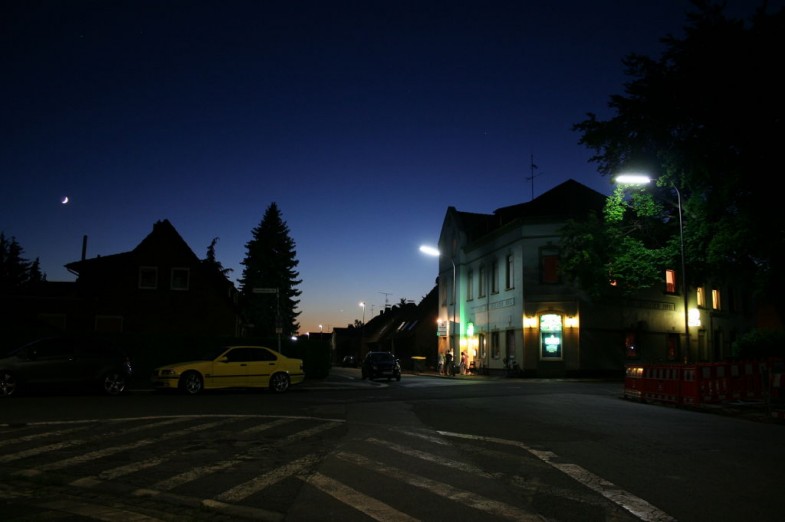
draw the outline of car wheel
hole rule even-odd
[[[119,395],[125,391],[127,384],[125,375],[119,372],[114,371],[105,375],[102,381],[102,388],[104,392],[109,395]]]
[[[270,388],[273,392],[278,393],[282,393],[288,390],[290,382],[289,376],[284,373],[277,373],[270,377]]]
[[[3,370],[0,374],[0,396],[6,397],[14,395],[18,388],[18,384],[16,379],[12,373]]]
[[[193,395],[200,393],[203,389],[203,380],[201,375],[196,372],[192,371],[186,373],[180,378],[179,387],[180,391],[186,394]]]

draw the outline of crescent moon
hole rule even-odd
[[[69,198],[70,197],[66,196],[62,199],[61,203],[65,205],[66,204],[69,202]]]

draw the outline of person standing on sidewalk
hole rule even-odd
[[[445,375],[452,375],[453,373],[453,359],[452,354],[451,352],[447,352],[445,356],[445,365],[444,363],[445,371]]]
[[[437,371],[438,374],[442,374],[444,370],[444,354],[443,352],[439,352],[438,356]]]
[[[467,364],[467,356],[465,352],[461,352],[460,365],[459,367],[461,376],[466,374]]]

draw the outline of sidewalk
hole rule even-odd
[[[674,407],[741,418],[752,421],[785,424],[785,403],[779,402],[767,405],[764,401],[729,401],[720,403],[702,403],[696,406],[651,402],[647,404]],[[538,381],[549,381],[554,379],[538,378],[510,377],[503,375],[460,374],[453,376],[440,374],[434,370],[417,371],[413,370],[403,370],[404,375],[428,376],[436,378],[453,379],[515,380],[519,379],[531,382]],[[598,380],[586,378],[582,379],[563,379],[585,381]],[[623,381],[620,380],[620,386],[623,390]]]

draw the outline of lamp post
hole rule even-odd
[[[685,342],[685,347],[684,362],[688,361],[690,349],[689,317],[688,306],[688,298],[686,282],[686,269],[684,245],[682,208],[680,191],[672,181],[670,184],[675,191],[677,196],[677,203],[679,222],[681,269],[681,291],[683,296],[684,318]],[[616,177],[615,181],[620,184],[635,185],[644,185],[651,182],[651,178],[643,174],[623,174]]]
[[[457,360],[458,355],[455,348],[454,335],[454,330],[456,322],[456,311],[457,307],[456,294],[456,266],[454,261],[451,257],[450,261],[452,266],[452,301],[453,305],[452,322],[449,329],[448,342],[448,352],[452,352],[454,365]],[[420,251],[425,254],[431,256],[440,257],[441,255],[440,251],[435,248],[424,245],[420,247]]]
[[[363,309],[362,318],[361,328],[360,341],[360,352],[362,352],[363,348],[364,337],[365,317],[365,303],[360,301],[359,306]]]

